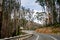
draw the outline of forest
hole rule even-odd
[[[37,5],[39,5],[43,8],[43,12],[37,12],[35,13],[34,9],[31,10],[30,8],[26,8],[23,6],[21,6],[21,0],[20,1],[20,2],[17,0],[0,0],[0,36],[1,34],[0,38],[3,38],[13,36],[20,35],[21,34],[21,30],[20,27],[22,27],[26,30],[33,30],[37,29],[41,27],[51,27],[55,28],[59,27],[60,29],[60,0],[37,0],[34,2],[39,4]],[[34,23],[35,19],[39,20],[37,21],[37,24],[35,21]],[[38,22],[41,22],[43,24],[39,24]],[[30,1],[31,0],[29,0],[29,1]],[[45,10],[46,10],[46,11],[45,12]],[[34,14],[35,14],[35,15],[34,16]]]

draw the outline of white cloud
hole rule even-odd
[[[39,10],[34,10],[35,14],[37,12],[43,12]]]
[[[21,5],[25,7],[26,8],[35,9],[33,10],[37,10],[40,11],[38,10],[42,11],[42,7],[39,5],[37,5],[39,4],[34,2],[37,0],[21,0]],[[19,1],[20,3],[20,0]]]

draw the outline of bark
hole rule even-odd
[[[59,7],[59,24],[60,22],[60,5]]]
[[[52,21],[52,24],[55,24],[57,21],[56,17],[57,17],[56,9],[54,0],[51,1],[51,0],[50,1],[46,0],[46,4],[48,9],[48,14],[49,12],[50,11],[51,20],[49,17],[50,23],[49,23],[50,25]],[[49,10],[49,9],[50,9],[50,10]]]

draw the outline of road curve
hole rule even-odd
[[[60,40],[60,36],[54,35],[42,34],[34,32],[32,37],[25,39],[26,40]]]

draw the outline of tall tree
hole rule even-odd
[[[50,9],[50,13],[52,14],[53,25],[54,24],[57,22],[56,18],[57,16],[55,4],[56,0],[37,0],[37,1],[42,7],[47,6],[48,9]]]
[[[0,0],[0,35],[1,35],[1,31],[2,25],[2,4],[3,0]],[[1,36],[0,37],[1,39]]]
[[[58,18],[60,24],[60,0],[57,0],[57,5],[59,5],[58,11],[59,19]]]
[[[16,7],[18,6],[14,4],[16,3],[16,0],[3,0],[3,16],[2,20],[3,18],[2,25],[1,36],[3,37],[7,37],[12,36],[10,34],[10,30],[9,32],[10,29],[9,30],[10,27],[11,15],[11,13],[15,6]],[[14,5],[14,6],[13,7],[13,5]],[[3,32],[4,32],[4,33],[3,34]]]

